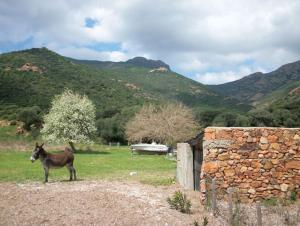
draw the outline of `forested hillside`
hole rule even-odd
[[[282,66],[276,70],[272,72],[263,74],[265,73],[258,72],[247,76],[239,80],[219,85],[214,85],[210,86],[210,88],[221,94],[233,97],[242,101],[246,103],[257,105],[264,97],[269,96],[270,101],[271,100],[270,96],[273,96],[273,100],[282,95],[277,95],[275,94],[285,92],[285,94],[290,90],[297,86],[300,80],[300,61],[295,62],[287,64]],[[287,91],[285,90],[290,89]]]
[[[27,119],[31,117],[39,119],[48,111],[51,100],[54,96],[63,92],[67,88],[89,97],[97,107],[97,116],[98,134],[102,139],[124,141],[124,124],[132,117],[139,107],[146,103],[152,103],[157,104],[167,102],[180,101],[199,112],[211,109],[218,109],[223,112],[225,108],[232,112],[244,112],[250,109],[250,106],[242,104],[237,100],[217,94],[201,84],[171,71],[168,65],[160,61],[148,60],[144,58],[135,58],[126,62],[113,63],[94,61],[79,61],[61,56],[45,48],[38,48],[22,51],[0,54],[0,96],[1,100],[0,117],[11,120],[23,118]]]
[[[66,88],[88,96],[96,106],[97,116],[98,138],[107,141],[118,141],[125,142],[124,127],[126,123],[143,104],[150,103],[159,104],[169,102],[181,102],[192,108],[201,127],[214,125],[219,126],[277,126],[300,127],[300,94],[299,90],[300,84],[300,62],[286,65],[273,72],[266,74],[259,73],[248,76],[238,81],[217,86],[206,86],[172,71],[168,65],[162,61],[150,60],[141,57],[137,57],[125,62],[109,62],[77,60],[61,56],[45,48],[38,48],[22,51],[0,54],[0,118],[12,120],[16,119],[28,122],[27,129],[35,122],[42,124],[42,117],[49,109],[51,101],[55,95],[62,93]],[[250,107],[250,103],[256,107]]]

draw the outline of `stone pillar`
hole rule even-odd
[[[177,146],[177,180],[182,187],[189,189],[194,189],[193,167],[193,152],[190,145],[187,143],[178,143]]]

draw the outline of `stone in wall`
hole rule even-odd
[[[253,128],[237,128],[215,127],[209,127],[205,129],[203,147],[203,161],[201,175],[200,189],[203,199],[206,191],[205,178],[216,178],[218,192],[225,194],[229,187],[235,188],[239,193],[243,202],[251,202],[262,199],[273,197],[288,198],[292,191],[296,191],[300,199],[300,128],[269,128],[265,127]]]

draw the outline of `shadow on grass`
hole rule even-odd
[[[87,150],[77,149],[75,153],[76,154],[111,154],[110,152],[104,151],[90,150],[91,149]]]

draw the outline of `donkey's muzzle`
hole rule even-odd
[[[36,160],[31,156],[30,159],[32,163]]]

